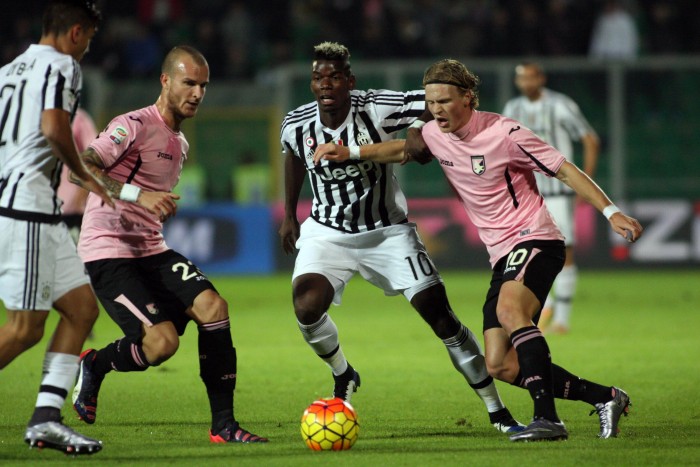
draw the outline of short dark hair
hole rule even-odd
[[[350,54],[347,47],[339,43],[326,41],[314,46],[314,60],[340,61],[344,63],[344,71],[349,74],[351,68],[349,58],[350,60]]]
[[[516,69],[519,67],[526,67],[531,68],[535,70],[537,74],[541,75],[545,75],[545,71],[541,64],[538,63],[533,61],[523,61],[516,65]]]
[[[465,65],[458,61],[453,59],[443,59],[433,64],[425,71],[422,83],[424,87],[428,84],[446,84],[456,86],[465,93],[471,93],[470,106],[473,109],[477,108],[479,104],[478,91],[477,87],[480,83],[479,77],[469,70]]]
[[[190,56],[197,65],[202,66],[208,66],[208,62],[201,52],[200,52],[194,47],[186,45],[179,45],[172,48],[165,57],[162,64],[161,73],[171,75],[179,59],[184,55]]]
[[[42,19],[42,35],[59,35],[68,31],[73,25],[78,24],[84,27],[97,27],[101,18],[101,14],[96,5],[94,0],[50,0],[44,11]]]

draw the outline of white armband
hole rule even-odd
[[[360,147],[358,146],[348,146],[349,152],[349,159],[358,160],[360,159]]]
[[[616,205],[612,204],[604,208],[602,212],[605,217],[609,220],[613,214],[620,212],[620,210]]]
[[[125,201],[132,202],[136,202],[141,191],[142,190],[138,187],[132,184],[124,183],[119,195],[119,199]]]
[[[427,123],[421,120],[416,120],[408,127],[411,128],[415,128],[420,130],[420,129]]]

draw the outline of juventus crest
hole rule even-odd
[[[485,160],[484,155],[478,155],[476,156],[471,156],[471,163],[473,172],[477,175],[482,175],[485,171]]]

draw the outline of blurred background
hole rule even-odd
[[[700,261],[700,160],[694,152],[700,143],[700,2],[692,0],[271,0],[264,2],[248,0],[127,0],[100,3],[105,19],[83,63],[85,80],[83,105],[101,128],[119,113],[153,104],[160,90],[158,79],[162,57],[173,45],[190,44],[203,51],[211,66],[211,81],[203,108],[183,129],[192,147],[178,190],[183,196],[181,213],[167,225],[167,242],[210,272],[262,274],[292,268],[293,258],[283,256],[275,235],[282,211],[283,185],[279,126],[286,112],[313,99],[308,87],[313,46],[328,39],[348,45],[359,88],[413,89],[419,87],[424,69],[433,61],[447,57],[459,59],[481,77],[480,110],[501,112],[506,101],[517,93],[513,83],[513,66],[525,59],[539,61],[548,73],[548,87],[572,96],[601,138],[602,150],[596,179],[615,200],[646,226],[646,236],[631,248],[611,235],[603,217],[584,206],[577,215],[578,261],[580,265],[609,268],[636,267],[697,266]],[[487,264],[484,250],[460,206],[456,204],[437,164],[401,167],[397,172],[415,221],[437,265],[442,268],[483,268]],[[0,27],[1,63],[6,63],[40,37],[42,0],[4,3]],[[307,181],[299,218],[307,216],[310,194]]]

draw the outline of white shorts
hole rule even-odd
[[[413,223],[400,224],[371,231],[353,234],[346,233],[324,226],[309,217],[302,225],[299,239],[295,245],[299,250],[292,279],[307,273],[316,273],[325,276],[336,291],[332,302],[339,306],[345,286],[356,272],[372,284],[383,290],[386,295],[394,295],[403,294],[409,301],[419,292],[443,281],[429,256]]]
[[[82,285],[90,283],[83,264],[78,255],[65,223],[53,224],[23,221],[0,216],[0,268],[0,297],[8,310],[50,310],[54,302],[70,291]]]
[[[569,196],[553,196],[545,197],[545,202],[547,207],[564,237],[566,246],[575,246],[575,228],[574,211],[575,197],[571,195]]]

